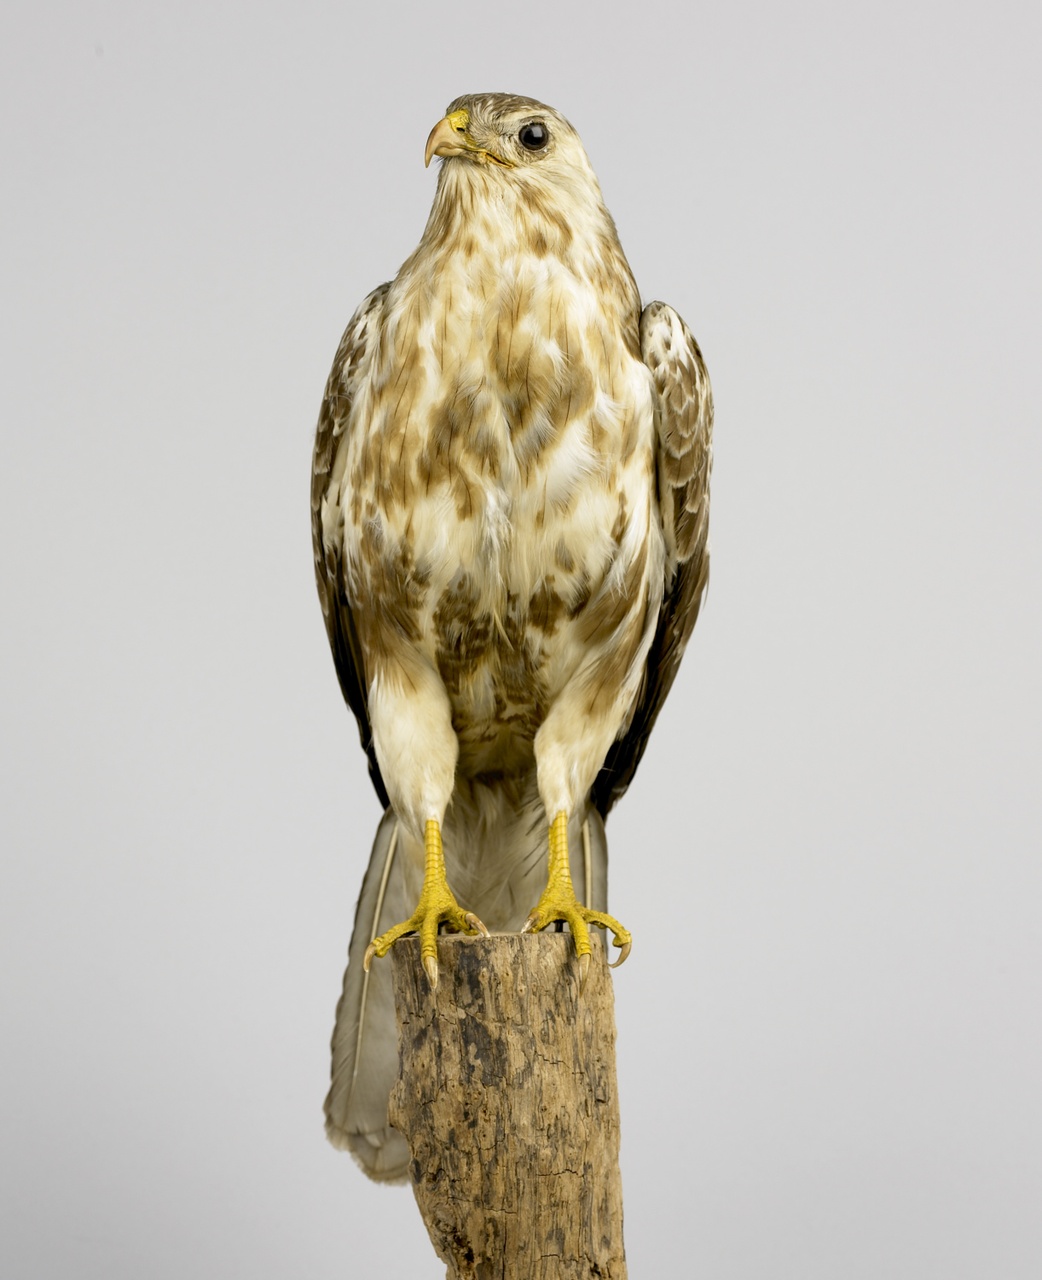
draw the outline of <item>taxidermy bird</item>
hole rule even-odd
[[[590,960],[590,926],[606,927],[624,960],[631,936],[607,911],[604,818],[631,781],[691,633],[706,586],[712,396],[698,345],[677,313],[660,301],[641,308],[639,293],[580,138],[559,112],[528,98],[496,93],[460,97],[428,136],[425,158],[442,157],[434,202],[421,242],[393,280],[372,291],[351,319],[335,357],[318,423],[312,482],[313,535],[319,596],[343,696],[356,716],[374,787],[385,808],[360,896],[333,1040],[332,1085],[326,1102],[327,1134],[379,1181],[404,1177],[409,1152],[386,1118],[398,1058],[389,966],[377,962],[404,933],[419,933],[426,975],[437,984],[437,929],[511,931],[567,924],[582,978]]]

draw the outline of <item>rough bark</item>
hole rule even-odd
[[[393,948],[393,975],[400,1036],[400,1076],[391,1097],[390,1118],[409,1143],[414,1193],[435,1249],[447,1265],[447,1280],[625,1280],[613,999],[610,974],[597,937],[586,987],[580,998],[572,938],[565,932],[480,938],[439,938],[440,985],[432,993],[420,963],[418,938],[404,939]]]

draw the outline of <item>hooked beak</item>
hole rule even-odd
[[[468,133],[469,115],[466,110],[460,109],[444,117],[432,130],[427,140],[424,162],[427,168],[433,156],[446,157],[469,154],[477,160],[505,167],[514,167],[511,163],[475,143]]]
[[[427,168],[435,155],[444,157],[461,154],[469,150],[478,150],[466,132],[469,121],[468,113],[464,110],[459,110],[448,115],[436,124],[430,133],[426,145],[424,161]]]

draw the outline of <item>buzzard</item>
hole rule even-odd
[[[396,1035],[387,965],[369,965],[406,932],[419,932],[424,968],[436,984],[438,926],[467,931],[536,929],[561,921],[571,929],[581,979],[590,960],[589,926],[605,926],[624,960],[631,934],[607,913],[604,819],[634,774],[695,622],[706,585],[712,396],[699,348],[680,316],[660,301],[644,307],[580,138],[559,112],[528,98],[496,93],[458,97],[427,139],[426,158],[443,157],[431,212],[420,243],[393,281],[374,289],[352,317],[335,356],[318,423],[313,462],[312,518],[319,597],[343,695],[357,719],[373,785],[385,809],[361,892],[333,1041],[332,1085],[326,1103],[327,1133],[378,1180],[400,1179],[409,1159],[403,1140],[387,1125],[387,1096],[396,1071]]]

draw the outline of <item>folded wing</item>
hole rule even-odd
[[[389,800],[376,758],[368,709],[367,686],[356,626],[347,597],[342,560],[342,517],[333,481],[333,471],[339,444],[349,427],[352,407],[358,396],[369,353],[379,334],[385,297],[390,285],[385,283],[372,292],[355,312],[341,340],[326,388],[318,422],[313,459],[311,501],[314,559],[319,596],[341,690],[358,723],[361,742],[369,761],[370,778],[383,806],[388,808]]]
[[[650,732],[674,680],[708,583],[709,562],[708,541],[709,491],[712,457],[713,400],[709,379],[697,342],[679,315],[665,303],[652,302],[643,311],[640,324],[641,356],[651,372],[655,388],[659,503],[667,548],[665,593],[639,699],[627,730],[612,747],[593,787],[592,798],[601,815],[606,815],[630,784],[645,750]]]

